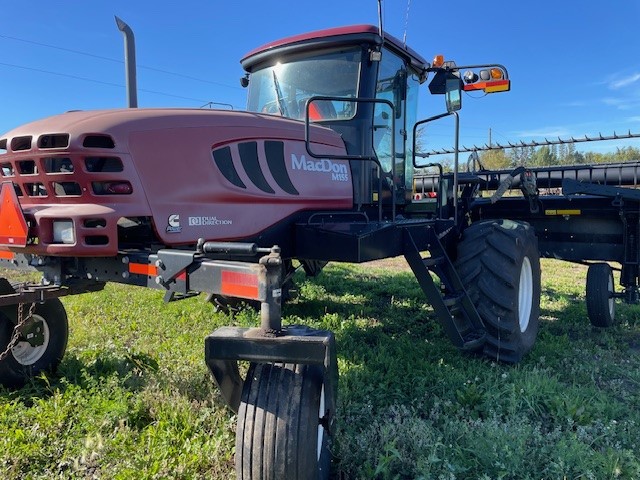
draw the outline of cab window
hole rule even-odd
[[[357,98],[360,73],[361,48],[350,48],[336,51],[329,51],[314,55],[289,59],[254,71],[251,75],[248,96],[248,111],[277,115],[297,119],[305,119],[305,107],[310,97],[319,96]],[[311,121],[333,120],[346,120],[354,117],[356,105],[351,101],[313,101],[309,108],[309,117]]]

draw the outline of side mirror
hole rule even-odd
[[[461,98],[462,87],[462,83],[459,77],[453,76],[446,79],[445,88],[445,97],[447,112],[451,113],[452,112],[457,111],[461,109],[462,97]]]

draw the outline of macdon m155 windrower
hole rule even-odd
[[[281,308],[296,268],[316,276],[328,261],[362,262],[403,255],[455,347],[515,364],[533,347],[538,328],[541,254],[575,261],[589,259],[623,261],[628,299],[637,301],[638,251],[638,195],[634,190],[608,186],[608,190],[588,191],[580,183],[574,191],[590,196],[555,196],[546,203],[535,184],[535,171],[458,173],[456,153],[453,173],[421,178],[421,187],[437,192],[434,205],[414,197],[414,169],[423,165],[416,158],[416,133],[419,126],[450,115],[455,121],[454,141],[457,149],[459,111],[462,91],[501,92],[511,88],[506,68],[495,64],[459,67],[438,57],[431,63],[377,26],[360,25],[313,32],[266,44],[242,58],[248,95],[248,111],[177,109],[126,109],[70,112],[27,124],[0,136],[0,267],[42,272],[41,283],[15,283],[0,278],[0,383],[14,388],[42,371],[53,371],[62,360],[68,337],[67,315],[59,297],[101,290],[107,281],[164,290],[166,302],[205,293],[222,308],[240,298],[260,305],[261,326],[254,328],[221,327],[205,339],[205,360],[228,406],[237,412],[236,469],[239,478],[327,478],[338,380],[334,334],[301,326],[281,324]],[[594,241],[581,224],[573,246],[573,224],[601,206],[596,201],[608,206],[597,215],[611,232],[595,257],[589,255]],[[600,262],[592,279],[598,315],[612,314],[613,286],[609,265]],[[418,88],[430,77],[430,93],[445,95],[447,112],[416,122]],[[525,192],[518,198],[503,195],[511,185]],[[245,378],[240,375],[238,361],[251,362]],[[490,198],[482,195],[482,189],[495,191]]]

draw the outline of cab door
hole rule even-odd
[[[403,204],[411,200],[413,169],[411,149],[413,142],[412,135],[413,131],[412,127],[415,122],[417,106],[417,90],[419,83],[418,76],[412,72],[403,59],[388,49],[383,49],[382,56],[379,66],[376,88],[376,99],[382,99],[390,101],[394,107],[393,112],[387,103],[376,103],[374,111],[373,128],[373,144],[374,150],[383,168],[383,189],[388,193],[391,189],[391,185],[395,184],[396,198],[396,204]],[[390,203],[390,195],[384,195],[383,201]],[[395,153],[391,150],[395,147]]]

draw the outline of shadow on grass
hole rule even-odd
[[[431,380],[423,377],[429,363],[441,363],[449,366],[467,362],[470,354],[461,354],[448,340],[411,271],[367,273],[363,266],[355,273],[347,267],[338,266],[325,270],[318,278],[308,281],[320,287],[320,292],[326,291],[326,295],[298,300],[284,307],[285,316],[299,317],[319,328],[332,330],[336,336],[339,359],[353,367],[340,372],[342,384],[348,385],[353,395],[381,406],[387,406],[399,402],[412,402],[420,398],[428,391]],[[350,297],[357,292],[357,301]]]
[[[156,371],[158,367],[157,361],[149,355],[136,353],[126,353],[122,356],[118,356],[112,352],[100,352],[97,358],[88,360],[82,359],[77,355],[67,354],[58,368],[56,373],[43,373],[27,382],[22,388],[15,390],[0,390],[0,398],[18,400],[28,406],[36,399],[48,398],[57,392],[63,393],[72,385],[88,391],[94,389],[110,381],[115,381],[120,388],[132,392],[141,391],[147,383],[149,374]]]
[[[495,363],[481,355],[463,352],[456,349],[445,334],[412,273],[408,271],[376,272],[369,274],[365,265],[357,268],[335,266],[326,270],[316,279],[306,281],[315,288],[308,288],[312,295],[285,306],[284,315],[301,318],[317,327],[332,330],[336,335],[339,359],[354,367],[341,372],[341,381],[348,385],[357,384],[352,394],[361,399],[368,398],[383,406],[389,406],[399,399],[403,402],[416,402],[438,388],[434,378],[421,378],[421,374],[433,375],[428,363],[445,365],[444,374],[464,377],[469,370],[486,368]],[[562,297],[561,307],[541,308],[538,343],[522,363],[524,369],[529,364],[535,364],[540,356],[554,350],[553,357],[559,359],[571,352],[570,348],[560,349],[557,341],[545,341],[553,337],[562,338],[567,346],[583,345],[611,350],[611,355],[638,352],[638,334],[621,326],[615,326],[607,330],[590,326],[584,301],[580,296],[563,294],[543,285],[543,295],[555,299]],[[505,365],[498,365],[500,371],[512,367]]]
[[[586,306],[581,295],[562,293],[543,285],[543,295],[555,301],[543,303],[538,341],[531,353],[517,366],[499,364],[480,355],[466,354],[457,350],[445,334],[411,272],[399,271],[367,273],[366,266],[356,268],[329,267],[319,277],[300,284],[301,298],[284,308],[285,316],[297,317],[317,328],[331,329],[336,335],[340,368],[338,426],[335,471],[339,478],[416,478],[403,475],[402,454],[410,460],[422,459],[427,453],[415,453],[411,444],[419,442],[421,436],[432,435],[435,450],[442,436],[453,435],[454,428],[475,430],[475,439],[495,438],[507,453],[512,440],[508,431],[519,428],[531,432],[563,429],[568,417],[587,424],[589,418],[616,418],[615,409],[606,410],[602,401],[588,408],[583,406],[584,399],[599,395],[621,400],[638,394],[638,388],[618,365],[621,360],[637,354],[638,332],[634,325],[619,325],[607,330],[592,327],[587,316]],[[462,443],[469,450],[463,455],[440,452],[438,458],[460,468],[471,468],[474,461],[482,461],[484,453],[474,451],[475,445]],[[468,478],[478,478],[486,464],[479,464]],[[638,306],[619,309],[628,317]],[[601,391],[595,390],[594,383],[604,382]],[[502,459],[486,454],[492,463]],[[373,475],[377,471],[386,471],[389,475]]]

